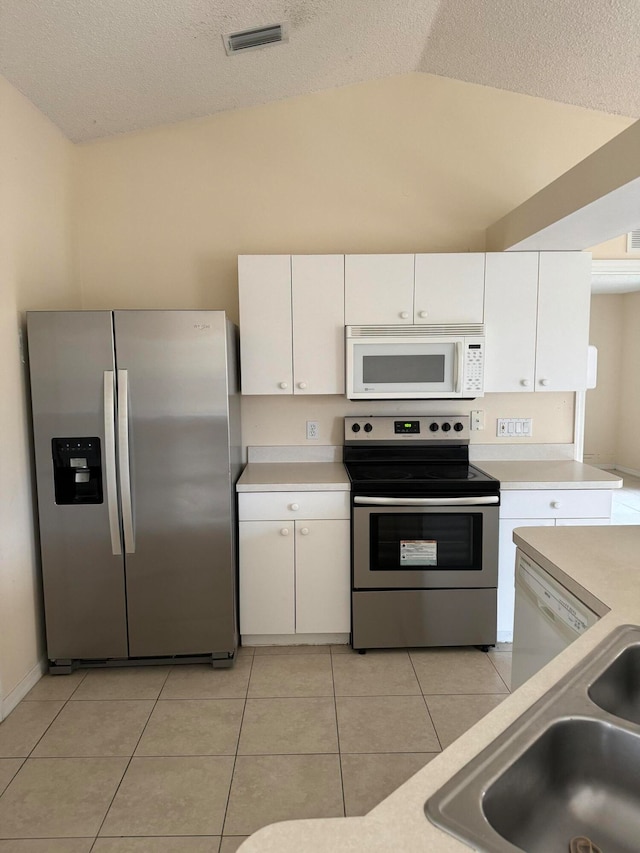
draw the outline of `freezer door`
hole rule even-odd
[[[67,312],[35,312],[27,313],[28,340],[47,643],[48,659],[125,657],[127,653],[126,605],[115,480],[113,395],[110,390],[114,368],[112,314],[108,311]]]
[[[229,448],[226,320],[223,311],[118,311],[114,313],[119,403],[119,450],[125,544],[130,656],[151,656],[233,652],[235,644],[235,566],[232,543],[232,490]]]

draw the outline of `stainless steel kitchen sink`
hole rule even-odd
[[[618,717],[640,725],[640,646],[635,645],[625,649],[615,660],[594,682],[589,688],[588,693],[591,700],[602,709]]]
[[[480,851],[542,853],[567,853],[572,838],[585,835],[605,853],[636,853],[640,848],[640,626],[623,626],[617,629],[585,659],[427,801],[424,808],[429,820]]]

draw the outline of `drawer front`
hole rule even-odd
[[[240,521],[253,520],[324,519],[348,519],[350,515],[350,493],[346,491],[320,491],[318,492],[274,492],[242,493],[238,495]]]
[[[500,518],[600,518],[609,517],[611,513],[612,490],[592,489],[569,490],[533,490],[529,491],[509,490],[501,491]]]

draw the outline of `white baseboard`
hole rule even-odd
[[[242,645],[251,646],[306,645],[348,644],[350,637],[349,633],[333,633],[331,634],[286,634],[282,635],[278,634],[268,635],[242,635],[241,639]]]
[[[47,670],[47,661],[43,657],[8,695],[0,700],[0,721],[6,718],[11,712],[35,685]]]

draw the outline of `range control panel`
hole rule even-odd
[[[346,417],[344,439],[347,444],[366,442],[414,442],[429,443],[438,441],[453,444],[469,444],[470,418],[467,414],[452,416],[424,416],[416,417],[380,416]]]

